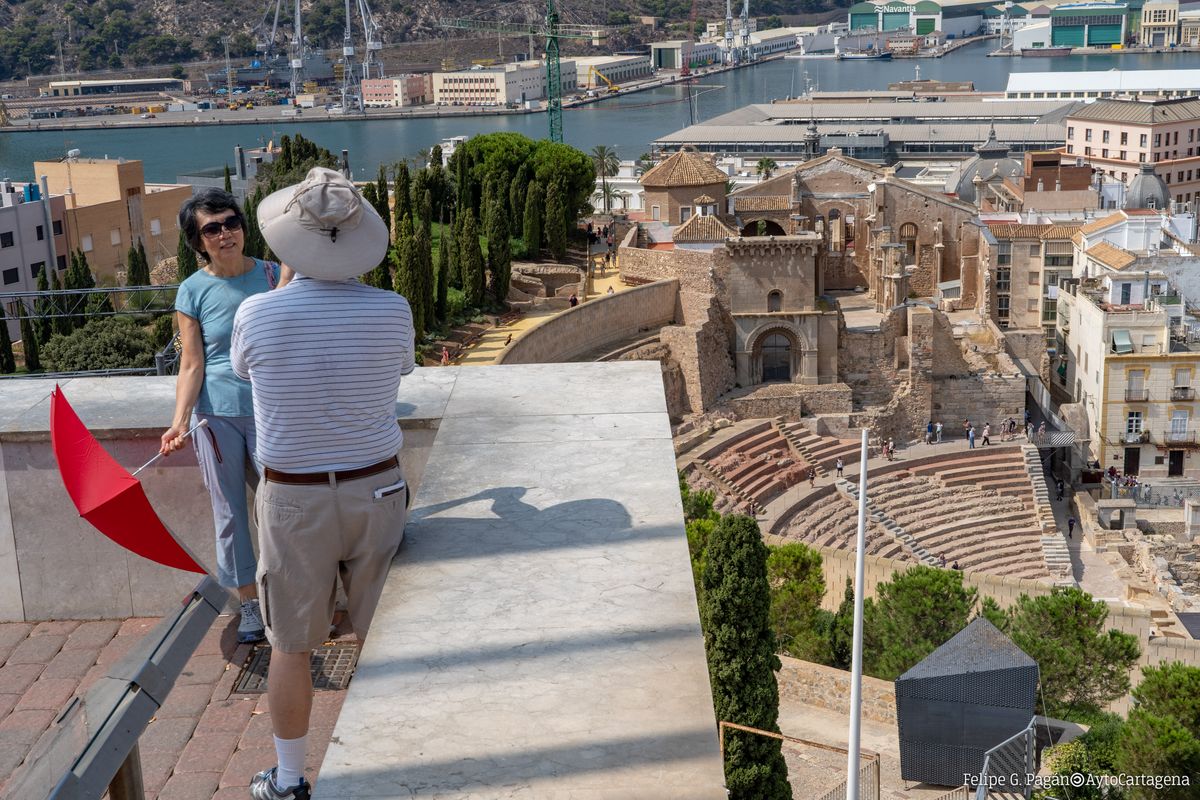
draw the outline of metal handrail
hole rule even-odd
[[[1125,393],[1125,398],[1126,402],[1148,402],[1148,389],[1134,389],[1126,388]]]
[[[31,800],[82,800],[102,797],[107,790],[112,800],[131,800],[143,797],[138,741],[146,726],[166,700],[182,670],[225,605],[230,595],[209,576],[202,578],[178,612],[165,618],[125,657],[110,667],[105,676],[96,682],[84,698],[74,697],[12,778],[7,788],[8,796]]]

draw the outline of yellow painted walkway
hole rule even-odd
[[[505,326],[492,328],[486,331],[474,345],[465,351],[458,361],[456,365],[485,365],[494,364],[498,356],[507,346],[510,334],[514,341],[528,330],[548,318],[564,311],[549,309],[539,309],[525,313],[521,318]],[[631,288],[621,282],[618,269],[610,266],[602,275],[598,274],[593,278],[593,292],[582,303],[606,294],[610,285],[615,293]]]

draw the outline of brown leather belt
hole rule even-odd
[[[290,473],[282,472],[266,467],[264,471],[264,478],[268,481],[283,484],[324,484],[329,483],[330,472],[303,473]],[[368,477],[399,466],[398,458],[394,456],[375,464],[361,468],[332,472],[335,482],[348,481]]]

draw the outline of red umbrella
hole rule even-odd
[[[139,481],[131,475],[106,452],[77,416],[57,386],[52,395],[51,424],[52,445],[66,489],[82,517],[107,537],[132,552],[169,567],[203,574],[207,571],[179,544],[154,511]]]

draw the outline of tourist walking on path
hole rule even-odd
[[[1073,538],[1073,531],[1078,521],[1073,517],[1068,519],[1068,538],[1071,539]]]
[[[942,443],[943,427],[943,423],[939,421],[935,423],[935,431],[936,443]]]
[[[1029,421],[1026,425],[1026,434],[1028,442],[1032,442],[1034,437],[1034,425]]]
[[[962,426],[964,436],[968,435],[970,430],[972,427],[969,419],[964,419]]]
[[[441,358],[440,362],[441,366],[449,366],[451,362],[450,359],[450,355],[447,347],[443,346],[441,354]]]
[[[986,446],[990,445],[990,423],[985,423],[982,433],[982,445]]]
[[[934,430],[934,424],[931,419],[927,424],[925,438],[924,443],[928,444],[932,443]]]
[[[808,471],[808,480],[810,484],[810,488],[815,488],[815,484],[816,476],[815,468],[810,467]]]
[[[253,385],[263,483],[256,500],[261,553],[258,580],[271,651],[268,696],[278,764],[255,775],[249,790],[254,800],[307,800],[311,793],[303,775],[313,694],[309,656],[328,636],[339,574],[346,590],[349,619],[360,641],[366,634],[404,530],[408,490],[398,464],[404,436],[396,423],[395,404],[401,378],[415,368],[414,331],[410,304],[403,296],[352,280],[378,265],[389,244],[388,226],[341,173],[317,167],[301,183],[270,194],[258,207],[260,227],[269,246],[297,270],[298,277],[283,291],[253,297],[237,312],[232,335],[232,369]]]
[[[836,478],[843,478],[844,463],[843,459],[840,457],[838,457],[835,464],[836,472]]]
[[[1037,431],[1036,438],[1038,444],[1042,444],[1045,442],[1046,426],[1045,420],[1039,424]]]
[[[1064,483],[1061,479],[1056,479],[1055,484],[1056,492],[1058,501],[1063,501],[1064,492],[1065,488]]]
[[[161,436],[160,451],[165,457],[185,446],[184,432],[204,420],[207,427],[192,437],[203,479],[210,493],[216,541],[217,581],[226,588],[236,589],[240,600],[239,643],[259,642],[265,635],[255,583],[257,566],[249,525],[247,486],[257,491],[259,475],[254,459],[256,436],[251,384],[235,375],[230,364],[230,339],[235,313],[246,298],[285,284],[292,271],[273,262],[266,262],[244,256],[244,218],[232,194],[208,187],[185,202],[179,213],[179,227],[189,245],[205,264],[180,284],[175,303],[181,350],[175,406],[171,427]]]
[[[967,435],[968,445],[969,449],[975,449],[975,430],[973,426],[968,425],[967,431]]]

